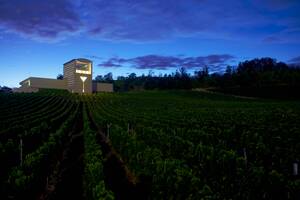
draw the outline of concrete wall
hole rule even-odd
[[[46,78],[31,77],[21,82],[21,87],[41,88],[45,88],[52,89],[50,88],[59,89],[67,89],[67,85],[65,80],[50,79]]]
[[[68,90],[69,88],[68,87],[67,80],[60,80],[43,78],[31,77],[27,79],[26,79],[20,83],[22,87],[14,89],[14,92],[35,92],[39,91],[39,88],[58,89],[64,89]],[[91,76],[87,76],[87,79],[84,84],[85,88],[85,93],[100,92],[113,92],[113,84],[107,83],[102,83],[92,82],[92,80]],[[82,89],[83,85],[80,76],[86,76],[79,74],[75,74],[74,83],[72,87],[73,92],[80,93],[82,93]]]
[[[13,89],[13,92],[16,93],[27,93],[38,92],[39,90],[39,88],[35,88],[28,86],[21,86],[21,87]]]
[[[63,78],[67,83],[67,86],[68,90],[72,92],[73,86],[74,88],[75,76],[75,68],[73,64],[73,62],[69,62],[65,64],[64,63]]]
[[[93,82],[93,92],[113,92],[113,84],[107,83],[101,83]]]
[[[64,78],[66,81],[68,86],[68,90],[71,92],[78,93],[83,93],[83,84],[84,86],[84,93],[92,93],[92,62],[86,59],[74,59],[64,64]],[[87,77],[87,78],[84,83],[84,85],[80,77],[82,76]],[[83,64],[88,66],[88,68],[86,69],[82,69]]]

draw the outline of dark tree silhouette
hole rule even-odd
[[[282,62],[278,62],[274,59],[270,58],[257,58],[252,60],[248,60],[239,63],[237,67],[231,66],[227,66],[224,73],[209,73],[209,67],[205,66],[191,76],[183,66],[170,74],[163,74],[155,75],[151,69],[147,75],[138,76],[134,73],[131,73],[127,76],[119,76],[116,81],[112,79],[112,73],[109,73],[103,76],[99,75],[96,77],[96,81],[101,82],[113,82],[116,91],[122,91],[146,89],[146,90],[161,89],[161,90],[168,89],[189,89],[202,87],[211,88],[219,91],[251,96],[271,96],[297,96],[295,91],[300,88],[300,67],[290,66]]]
[[[57,76],[57,80],[63,80],[63,78],[64,78],[62,74],[58,74]]]

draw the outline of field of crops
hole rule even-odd
[[[161,91],[79,95],[49,90],[37,93],[29,94],[0,94],[0,199],[298,199],[300,195],[300,176],[295,174],[295,167],[300,161],[300,103],[296,101],[283,101],[241,98],[211,93],[186,91]]]

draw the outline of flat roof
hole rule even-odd
[[[72,62],[76,61],[87,62],[92,63],[92,61],[88,59],[82,58],[76,58],[78,59],[73,59],[63,64],[64,65],[65,65]]]

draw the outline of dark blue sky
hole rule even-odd
[[[84,57],[94,61],[94,75],[112,72],[116,76],[134,72],[138,74],[145,73],[152,69],[156,74],[173,72],[180,66],[185,66],[190,72],[201,69],[203,65],[208,65],[211,71],[221,71],[228,64],[235,65],[240,61],[257,57],[269,56],[288,63],[300,63],[300,2],[296,0],[230,0],[224,1],[208,0],[67,0],[0,0],[0,54],[1,62],[0,85],[17,86],[20,81],[30,76],[55,78],[62,70],[63,63],[73,58]]]

